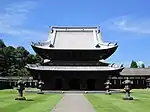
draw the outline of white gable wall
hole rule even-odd
[[[83,31],[85,32],[77,31],[57,31],[56,34],[55,40],[54,44],[55,48],[95,48],[96,45],[95,42],[94,36],[92,31]]]

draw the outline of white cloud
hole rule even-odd
[[[116,18],[112,19],[111,19],[106,22],[108,27],[111,29],[116,30],[124,31],[129,32],[141,34],[148,34],[149,36],[150,32],[150,18],[143,18],[139,17],[138,19],[138,17],[128,16],[123,16],[119,17]]]
[[[28,15],[32,10],[32,9],[36,7],[37,3],[32,1],[22,1],[24,2],[20,2],[9,4],[7,6],[2,13],[1,11],[0,14],[0,34],[4,34],[9,35],[14,37],[18,37],[28,39],[35,38],[39,37],[37,38],[43,38],[41,37],[46,36],[46,33],[45,32],[37,31],[32,29],[28,29],[24,28],[24,24],[25,26],[27,19],[28,21]]]

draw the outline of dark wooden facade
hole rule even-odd
[[[103,71],[105,72],[100,72],[78,71],[69,71],[71,72],[65,71],[61,71],[57,72],[53,71],[49,72],[51,71],[31,71],[32,74],[36,80],[34,80],[28,77],[23,78],[24,81],[26,81],[26,87],[30,87],[35,88],[37,87],[37,81],[38,79],[42,79],[45,82],[44,87],[45,90],[103,90],[105,87],[104,82],[108,79],[110,80],[112,84],[111,87],[113,89],[123,89],[124,87],[122,84],[122,83],[127,77],[131,80],[133,81],[132,89],[139,89],[150,88],[150,73],[149,75],[146,71],[150,71],[150,69],[148,68],[144,69],[144,72],[139,72],[143,74],[143,75],[138,74],[136,75],[132,73],[125,75],[125,71],[128,70],[128,71],[132,69],[128,68],[125,68],[119,75],[115,72],[109,72]],[[20,77],[0,77],[0,89],[9,89],[15,87],[17,87],[17,82],[19,78]],[[134,71],[138,71],[142,69],[136,68],[138,69],[134,69]],[[147,73],[146,75],[145,72]]]
[[[43,72],[43,71],[36,72],[38,71],[32,71],[32,74],[35,74],[35,79],[41,79],[44,81],[45,81],[44,89],[49,90],[103,90],[105,89],[105,85],[104,84],[108,79],[110,80],[112,84],[111,88],[114,89],[123,89],[124,87],[125,86],[121,83],[128,77],[133,83],[132,88],[135,89],[142,89],[150,87],[150,81],[147,81],[147,80],[150,76],[150,74],[144,75],[136,75],[132,73],[127,75],[122,75],[122,72],[126,73],[124,71],[124,69],[121,73],[117,72],[109,72],[105,71],[101,72],[100,71],[96,72],[92,71],[93,72],[85,71],[81,71],[83,72],[78,71],[74,72],[72,71],[68,72],[62,71],[57,72],[53,71],[54,72],[47,71]],[[134,70],[139,70],[139,68],[138,68]],[[131,68],[127,68],[128,70]]]
[[[46,72],[41,71],[37,72],[39,73],[39,75],[34,71],[35,73],[32,72],[32,74],[36,74],[34,78],[36,79],[40,79],[44,81],[45,82],[44,87],[45,90],[100,90],[105,89],[105,85],[104,84],[107,79],[108,79],[109,73],[110,72],[103,71],[105,72],[89,71],[56,71],[44,71]]]

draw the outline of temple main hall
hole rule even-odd
[[[94,27],[67,26],[52,26],[54,27],[50,27],[50,31],[48,36],[48,40],[44,42],[40,42],[36,43],[32,42],[32,47],[35,52],[43,58],[43,62],[35,64],[28,64],[27,66],[31,73],[34,79],[44,81],[44,89],[47,90],[101,90],[105,89],[105,87],[104,83],[111,77],[118,77],[120,76],[120,72],[124,69],[123,65],[117,65],[113,63],[106,62],[105,60],[111,56],[117,49],[118,47],[118,43],[104,42],[102,38],[101,32],[99,27]]]

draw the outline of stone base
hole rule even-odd
[[[36,94],[44,94],[44,92],[39,92]]]
[[[89,91],[85,91],[85,94],[89,93],[87,92]]]
[[[108,95],[111,95],[111,92],[107,92],[104,94]]]
[[[133,100],[133,97],[124,97],[123,100]]]
[[[26,98],[24,97],[19,97],[15,98],[15,100],[26,100]]]

